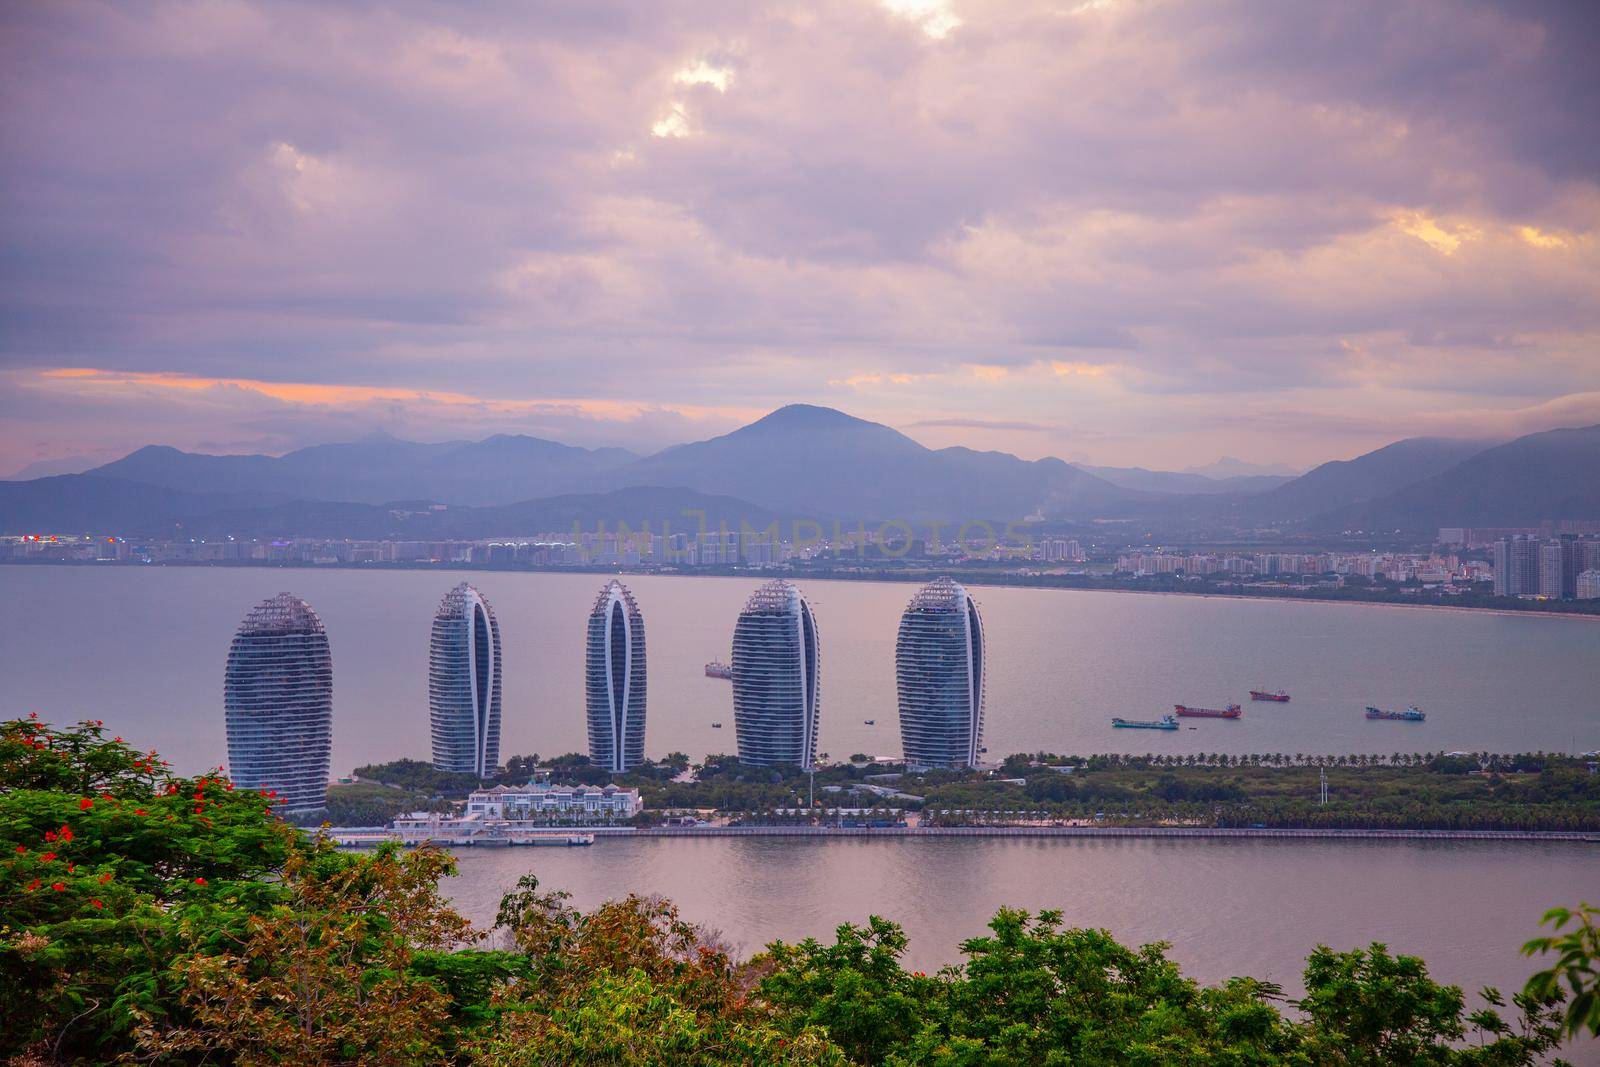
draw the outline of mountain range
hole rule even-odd
[[[1436,438],[1406,439],[1352,459],[1325,463],[1295,478],[1259,473],[1212,479],[1196,473],[1074,465],[956,447],[931,449],[886,426],[821,407],[791,404],[728,434],[641,457],[621,449],[584,449],[521,435],[499,435],[477,442],[415,443],[384,436],[302,449],[280,456],[214,456],[151,445],[88,472],[0,483],[0,533],[87,531],[181,536],[479,537],[526,535],[600,521],[685,525],[684,510],[706,512],[710,525],[803,517],[822,522],[937,522],[1135,518],[1153,528],[1278,528],[1430,531],[1440,525],[1531,525],[1550,518],[1600,519],[1600,427],[1548,431],[1501,444]]]

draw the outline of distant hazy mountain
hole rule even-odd
[[[608,493],[568,495],[488,507],[451,506],[436,510],[428,500],[379,504],[294,500],[235,494],[192,493],[91,475],[72,475],[21,482],[0,482],[0,533],[115,533],[133,537],[194,538],[305,536],[408,539],[518,537],[544,532],[561,535],[578,523],[583,530],[616,529],[619,523],[660,533],[668,523],[672,532],[699,533],[698,526],[684,518],[684,511],[704,512],[708,530],[723,524],[737,533],[741,521],[763,530],[780,516],[748,502],[675,488],[631,488]]]
[[[1210,464],[1183,468],[1181,473],[1194,474],[1213,479],[1220,480],[1258,476],[1273,476],[1294,477],[1302,471],[1282,463],[1262,464],[1252,463],[1232,457],[1222,457]]]
[[[1262,523],[1292,522],[1377,499],[1446,470],[1489,446],[1487,442],[1439,438],[1408,438],[1350,460],[1326,462],[1294,480],[1243,501],[1240,514]]]
[[[269,494],[281,498],[370,503],[425,499],[464,505],[503,504],[588,488],[590,477],[635,458],[622,449],[587,450],[523,435],[498,435],[479,442],[413,443],[381,435],[351,443],[314,446],[276,457],[260,455],[214,456],[183,452],[166,446],[149,446],[89,472],[96,475],[186,491]]]
[[[1078,468],[1119,487],[1145,492],[1169,494],[1238,494],[1245,495],[1263,492],[1293,480],[1291,475],[1242,475],[1217,478],[1190,472],[1155,471],[1137,467],[1129,468],[1090,466],[1078,464]]]
[[[75,455],[51,460],[44,460],[30,463],[8,477],[8,480],[28,480],[61,475],[82,473],[98,465],[98,460],[80,455]]]
[[[1532,434],[1482,451],[1445,470],[1375,500],[1318,518],[1317,523],[1325,527],[1427,531],[1443,526],[1530,526],[1547,519],[1600,520],[1600,425],[1581,428],[1561,429]]]
[[[122,480],[80,474],[0,482],[0,534],[56,533],[123,533],[143,535],[192,536],[179,530],[193,517],[218,511],[275,502],[277,498],[264,499],[258,494],[196,493]]]
[[[1020,519],[1038,512],[1051,517],[1099,513],[1138,496],[1056,459],[1025,461],[1008,454],[959,448],[929,449],[895,430],[826,408],[792,404],[727,435],[669,449],[606,473],[600,480],[612,486],[682,485],[707,493],[731,495],[780,512],[824,519],[907,520]]]
[[[767,525],[775,517],[870,523],[944,521],[1135,517],[1172,528],[1193,523],[1228,526],[1294,524],[1326,529],[1427,529],[1441,525],[1522,525],[1553,518],[1600,518],[1600,427],[1554,431],[1487,448],[1483,442],[1425,438],[1404,440],[1348,461],[1329,462],[1289,481],[1266,475],[1210,479],[1197,474],[1126,468],[1081,469],[1053,458],[1034,461],[958,447],[929,449],[893,429],[825,408],[793,404],[726,435],[637,458],[619,449],[588,450],[523,436],[496,436],[480,442],[420,444],[383,437],[298,450],[282,457],[197,455],[154,445],[87,473],[0,483],[0,533],[89,532],[152,536],[305,535],[402,538],[520,536],[616,522],[689,525],[685,511],[706,510],[708,523]],[[393,501],[441,502],[444,510]]]
[[[638,488],[599,494],[576,494],[488,507],[451,506],[438,511],[427,502],[397,502],[384,505],[297,501],[263,509],[226,510],[193,518],[185,525],[189,536],[213,539],[229,535],[254,538],[294,536],[402,540],[520,538],[539,532],[559,536],[578,527],[583,531],[616,530],[621,523],[635,531],[647,528],[655,534],[669,524],[671,532],[698,533],[698,527],[684,521],[683,510],[705,511],[707,529],[716,530],[721,523],[738,533],[741,521],[761,530],[778,517],[748,502],[675,488]]]

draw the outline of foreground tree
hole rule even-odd
[[[1582,902],[1576,909],[1557,907],[1547,912],[1540,924],[1552,926],[1554,934],[1533,939],[1523,945],[1522,952],[1530,956],[1554,953],[1557,959],[1550,967],[1533,974],[1523,992],[1528,996],[1551,1002],[1563,995],[1563,980],[1571,993],[1562,1023],[1563,1032],[1570,1038],[1580,1038],[1585,1031],[1592,1038],[1600,1038],[1600,922],[1600,910]],[[1571,931],[1561,932],[1573,919],[1575,923]]]
[[[529,961],[528,973],[503,987],[495,997],[499,1023],[471,1048],[473,1062],[498,1067],[568,1064],[847,1064],[846,1056],[815,1026],[776,1026],[770,1008],[749,996],[749,986],[728,953],[698,928],[684,921],[672,903],[630,895],[584,915],[568,905],[565,893],[540,893],[536,877],[526,876],[502,903],[497,924]]]

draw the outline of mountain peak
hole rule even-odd
[[[779,408],[748,425],[745,429],[761,428],[798,428],[815,429],[851,426],[860,427],[878,427],[882,425],[852,416],[833,408],[808,404],[794,403]]]

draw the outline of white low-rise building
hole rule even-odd
[[[639,813],[643,806],[639,791],[615,786],[554,785],[537,782],[522,786],[502,786],[474,791],[469,796],[465,814],[467,818],[497,819],[520,821],[575,818],[581,821],[596,822],[623,821]]]

